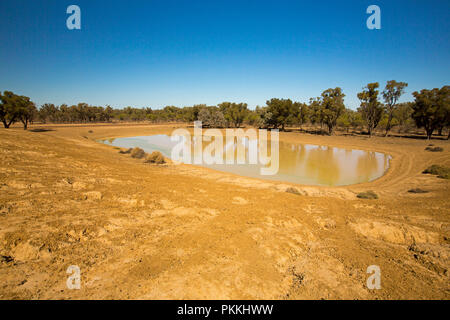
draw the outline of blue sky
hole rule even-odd
[[[128,1],[76,0],[0,0],[0,91],[9,90],[29,96],[39,105],[46,102],[73,104],[84,102],[94,105],[128,106],[160,108],[167,105],[186,106],[201,103],[212,105],[225,101],[247,102],[251,108],[273,97],[286,98],[306,102],[328,88],[340,86],[346,95],[345,104],[354,109],[360,105],[356,95],[366,83],[378,81],[383,87],[387,80],[407,81],[409,86],[403,100],[412,100],[411,92],[425,88],[441,87],[449,84],[450,66],[450,0],[332,1],[262,1],[211,0],[207,1],[139,0]],[[81,9],[81,30],[68,30],[66,26],[66,7],[76,3]],[[366,8],[374,3],[381,8],[381,30],[368,30]]]

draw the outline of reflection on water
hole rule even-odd
[[[304,144],[293,144],[279,141],[279,169],[277,175],[265,176],[260,174],[260,164],[248,164],[248,152],[246,164],[220,165],[210,165],[202,164],[201,166],[249,177],[253,177],[268,180],[282,181],[310,185],[334,186],[347,185],[371,181],[382,176],[389,167],[390,156],[382,153],[358,150],[344,149],[335,147]],[[154,135],[111,139],[100,141],[106,144],[124,148],[139,147],[147,152],[158,151],[170,158],[172,147],[177,143],[170,140],[170,136],[164,135]],[[256,142],[248,139],[244,142],[247,152],[249,145]],[[203,142],[204,149],[210,142]],[[243,143],[235,141],[233,148],[236,149],[236,143]],[[224,144],[224,149],[232,147]]]

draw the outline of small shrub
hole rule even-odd
[[[161,152],[157,151],[153,151],[149,156],[148,154],[145,160],[145,163],[149,163],[162,164],[166,163],[166,161],[164,157]]]
[[[429,146],[425,148],[426,151],[435,152],[443,152],[444,149],[440,147],[433,147]]]
[[[120,150],[119,153],[123,154],[127,154],[131,153],[132,149],[133,148],[130,148],[126,150]]]
[[[419,188],[416,188],[408,190],[409,193],[413,193],[420,194],[426,193],[430,192]]]
[[[432,165],[423,171],[424,174],[429,174],[436,175],[440,178],[446,179],[450,179],[450,168],[437,165]]]
[[[293,187],[288,187],[286,190],[287,193],[291,193],[296,195],[300,195],[300,192],[298,191],[299,190]]]
[[[364,199],[378,199],[378,195],[375,192],[371,191],[365,191],[367,192],[362,192],[357,195],[357,198]]]
[[[93,131],[91,130],[89,130],[88,133],[93,133]]]
[[[131,150],[130,154],[132,158],[140,159],[144,158],[146,154],[144,150],[138,147],[136,147]]]

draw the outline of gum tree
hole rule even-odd
[[[295,102],[294,101],[293,106],[295,120],[300,126],[300,127],[305,123],[307,122],[309,114],[309,109],[307,103]]]
[[[238,103],[224,102],[218,105],[218,106],[220,110],[223,114],[228,124],[232,124],[237,128],[241,126],[247,116],[248,112],[247,105],[246,103]]]
[[[17,121],[19,114],[19,107],[20,97],[12,92],[8,91],[4,91],[3,95],[0,92],[0,118],[5,128],[9,128],[11,124]]]
[[[265,120],[268,126],[273,126],[275,129],[281,126],[281,130],[284,131],[285,129],[285,125],[290,123],[292,120],[294,112],[293,104],[290,99],[280,99],[274,98],[267,101],[266,119]]]
[[[35,105],[30,99],[30,98],[24,96],[20,96],[22,97],[19,97],[18,112],[18,117],[22,123],[24,127],[24,130],[27,130],[29,123],[31,123],[35,118],[37,114],[37,109]]]
[[[363,119],[367,125],[369,137],[371,136],[373,132],[378,125],[382,117],[384,109],[382,103],[378,102],[378,97],[379,91],[377,90],[379,87],[379,83],[378,82],[374,83],[369,83],[365,88],[364,86],[363,91],[357,94],[358,97],[361,102],[360,106],[358,110],[361,114]]]
[[[396,109],[397,103],[399,99],[404,92],[408,84],[404,82],[398,82],[394,80],[387,81],[387,83],[383,92],[382,93],[385,104],[385,108],[387,115],[387,121],[385,135],[386,137],[392,127],[392,121],[394,113]]]
[[[337,120],[340,116],[345,110],[344,101],[345,94],[342,92],[341,88],[337,87],[338,88],[331,89],[331,88],[324,91],[321,96],[322,113],[323,121],[328,127],[328,134],[332,135],[337,124]]]
[[[424,89],[419,92],[413,92],[413,96],[415,97],[415,101],[412,107],[413,111],[412,118],[415,120],[417,127],[426,129],[427,140],[431,138],[434,131],[441,126],[448,124],[449,100],[450,86],[445,86],[440,89],[436,88],[430,90]]]

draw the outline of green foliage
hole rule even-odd
[[[267,104],[267,109],[264,115],[264,120],[266,125],[274,127],[275,129],[281,126],[281,130],[284,131],[286,125],[292,123],[295,112],[293,104],[290,99],[281,99],[273,98],[265,103]]]
[[[337,123],[337,120],[339,117],[345,110],[344,101],[345,94],[343,94],[341,88],[338,87],[334,89],[328,89],[323,92],[321,96],[322,118],[323,122],[327,125],[329,135],[331,135]]]
[[[412,117],[415,120],[417,127],[425,129],[428,139],[430,139],[433,133],[437,128],[445,126],[450,126],[450,86],[445,86],[440,89],[436,88],[429,90],[424,89],[419,92],[413,92],[413,96],[415,97],[415,102],[412,106],[413,110]]]
[[[360,106],[358,110],[361,114],[367,126],[369,136],[371,136],[373,132],[379,123],[382,118],[384,109],[382,104],[378,101],[378,97],[379,91],[376,89],[380,86],[377,82],[375,83],[369,83],[365,88],[364,86],[363,91],[357,94],[358,97],[361,102]]]
[[[310,99],[309,103],[294,102],[289,99],[272,99],[267,101],[264,107],[257,106],[255,110],[250,110],[246,103],[223,102],[217,106],[208,106],[204,104],[183,107],[167,106],[161,109],[126,107],[122,109],[114,109],[109,106],[93,106],[85,103],[69,106],[65,104],[58,106],[48,103],[42,105],[38,111],[28,97],[20,96],[8,91],[0,93],[0,119],[5,127],[21,120],[25,129],[35,118],[44,123],[81,123],[123,121],[144,121],[156,123],[202,121],[205,127],[240,127],[245,124],[260,128],[280,128],[284,130],[286,126],[310,124],[327,128],[328,133],[332,135],[337,125],[347,131],[366,125],[370,136],[376,128],[384,128],[387,134],[395,125],[405,131],[416,126],[425,129],[429,138],[435,129],[440,135],[445,128],[450,128],[449,85],[440,89],[426,90],[414,93],[415,102],[397,103],[408,84],[392,80],[387,82],[382,94],[386,106],[378,101],[378,83],[370,83],[358,94],[361,104],[357,112],[344,107],[344,95],[340,88],[328,89],[323,92],[320,97]]]
[[[14,93],[9,91],[5,91],[2,95],[0,91],[0,119],[3,123],[5,128],[9,128],[9,126],[17,120],[18,116],[18,102],[19,96],[15,95]]]
[[[393,113],[393,119],[397,122],[400,129],[404,130],[415,125],[414,121],[411,116],[413,112],[413,108],[412,107],[413,103],[411,102],[408,102],[404,103],[398,103]]]
[[[226,121],[227,126],[232,125],[237,128],[241,126],[246,118],[248,113],[247,104],[245,103],[238,103],[224,102],[218,105],[218,106]]]
[[[28,97],[24,96],[20,96],[13,93],[14,92],[6,91],[2,95],[0,92],[0,119],[3,123],[5,128],[9,128],[11,124],[19,120],[23,123],[24,129],[27,129],[29,123],[33,121],[37,114],[37,110],[34,103]]]
[[[341,128],[344,128],[347,133],[352,126],[353,128],[357,125],[354,125],[354,119],[356,112],[350,109],[345,109],[343,113],[341,114],[337,120],[337,126]]]
[[[25,131],[28,127],[29,122],[30,123],[36,118],[37,114],[37,109],[35,105],[31,100],[30,102],[30,98],[23,96],[22,95],[19,99],[18,108],[18,117],[23,124]]]
[[[392,81],[388,81],[382,94],[385,102],[385,107],[387,115],[387,120],[385,126],[385,137],[394,125],[392,122],[397,103],[399,99],[403,93],[408,84],[404,82],[398,82],[394,80],[390,80]]]
[[[309,111],[310,109],[310,120],[311,124],[318,124],[322,125],[323,123],[323,114],[321,101],[319,97],[315,98],[310,98]]]
[[[309,107],[306,103],[294,102],[293,104],[294,118],[294,122],[300,126],[306,123],[307,123],[310,113]]]

